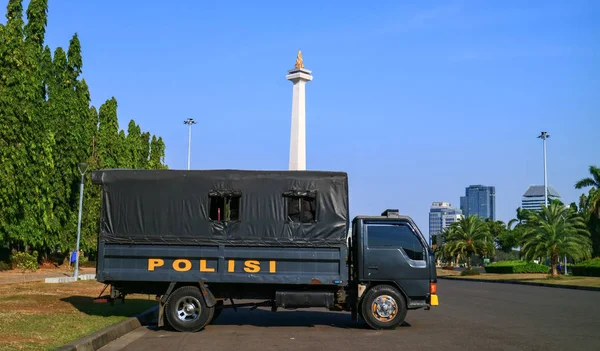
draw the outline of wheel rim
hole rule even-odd
[[[388,322],[394,319],[398,313],[398,306],[394,298],[388,295],[381,295],[376,298],[373,302],[372,307],[372,314],[374,318],[381,322]]]
[[[191,322],[197,319],[201,312],[201,305],[198,299],[194,297],[188,296],[179,299],[176,304],[177,308],[177,315],[180,320],[184,322]]]

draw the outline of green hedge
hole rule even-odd
[[[600,258],[593,259],[569,266],[568,267],[572,274],[576,276],[589,276],[600,277]]]
[[[486,273],[498,273],[502,274],[525,273],[548,273],[550,268],[544,265],[538,264],[531,262],[517,260],[515,261],[502,261],[493,263],[485,266]]]

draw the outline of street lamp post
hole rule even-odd
[[[192,125],[198,123],[191,118],[189,118],[184,121],[184,124],[186,124],[189,126],[188,137],[188,154],[187,165],[187,169],[190,170],[190,161],[191,141],[191,135]]]
[[[542,139],[543,141],[543,147],[544,167],[544,193],[545,205],[547,208],[548,204],[548,197],[547,182],[547,178],[546,157],[546,139],[550,137],[551,136],[544,131],[537,137]]]
[[[75,265],[74,276],[76,279],[78,278],[79,260],[80,234],[81,230],[82,212],[83,194],[84,186],[85,174],[88,168],[88,163],[78,163],[78,169],[81,175],[80,194],[79,204],[78,225],[77,233],[76,254],[76,261]]]

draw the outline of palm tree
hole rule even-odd
[[[488,225],[484,222],[476,214],[462,219],[454,223],[450,226],[451,230],[449,231],[447,241],[448,249],[453,255],[458,253],[464,255],[467,260],[467,266],[470,271],[471,267],[471,260],[472,254],[489,255],[494,252],[494,240],[489,231]]]
[[[600,255],[600,168],[591,165],[589,168],[590,177],[584,178],[580,180],[575,184],[575,188],[580,189],[587,187],[591,187],[587,196],[583,193],[580,197],[580,211],[584,214],[585,218],[588,223],[588,228],[591,234],[593,250],[593,255]]]
[[[434,254],[436,258],[442,261],[451,266],[454,265],[454,260],[458,265],[458,257],[451,252],[450,253],[449,247],[447,244],[448,237],[453,230],[453,227],[445,227],[440,234],[441,242],[437,243],[437,246]]]
[[[535,212],[529,217],[525,226],[524,233],[522,240],[522,250],[526,259],[531,260],[538,257],[550,257],[550,261],[552,266],[552,277],[558,277],[557,266],[560,257],[565,256],[569,256],[575,259],[585,259],[591,256],[591,245],[590,234],[586,227],[586,224],[581,215],[569,207],[565,206],[556,199],[548,207],[544,206],[539,212]]]
[[[582,200],[585,200],[585,207],[587,207],[592,214],[595,214],[596,218],[600,218],[600,168],[593,166],[589,166],[589,172],[591,177],[584,178],[580,180],[575,184],[575,188],[580,189],[587,187],[592,187],[587,198],[584,195]]]

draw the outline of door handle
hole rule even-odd
[[[368,266],[368,269],[371,269],[378,270],[378,266]]]

